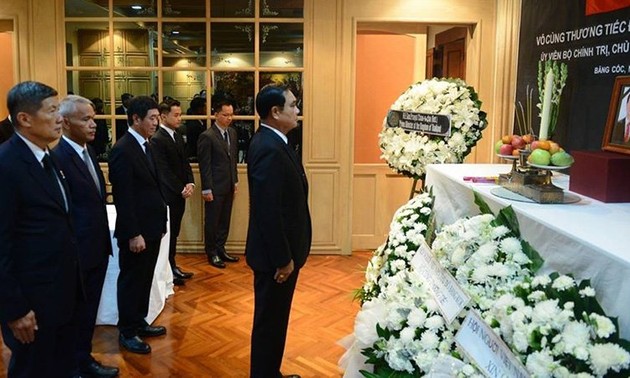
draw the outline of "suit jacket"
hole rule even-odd
[[[128,121],[127,119],[121,120],[123,119],[116,119],[116,139],[119,140],[121,139],[123,135],[125,135],[128,129]],[[115,109],[115,114],[118,115],[123,115],[127,116],[126,112],[123,106],[121,105]]]
[[[235,185],[238,181],[237,170],[237,160],[238,156],[237,135],[236,131],[231,127],[227,127],[230,143],[229,147],[221,135],[221,132],[215,123],[209,129],[205,131],[199,136],[198,145],[198,156],[202,190],[212,190],[213,195],[225,195],[233,191]]]
[[[187,159],[183,140],[180,135],[175,133],[178,143],[170,136],[168,132],[160,126],[151,139],[151,142],[153,154],[159,173],[160,182],[162,186],[162,192],[166,200],[167,204],[171,205],[175,202],[184,200],[181,193],[186,184],[190,183],[194,183],[194,179],[191,167]]]
[[[8,140],[13,135],[14,131],[12,124],[8,117],[1,121],[0,122],[0,144]]]
[[[277,135],[271,130],[261,126],[252,138],[247,158],[250,201],[250,214],[245,253],[248,265],[255,271],[268,272],[287,265],[292,258],[296,268],[301,268],[308,257],[312,236],[310,215],[308,205],[308,185],[302,165],[292,149]]]
[[[613,129],[610,142],[615,144],[624,145],[630,145],[630,141],[628,142],[624,142],[625,124],[626,126],[626,118],[623,118],[625,119],[616,122]]]
[[[88,145],[88,150],[99,181],[99,190],[96,186],[89,171],[82,158],[65,139],[61,138],[59,144],[54,148],[53,154],[59,167],[65,174],[70,190],[72,201],[71,213],[75,225],[81,266],[85,270],[91,269],[105,262],[112,251],[105,200],[105,182],[103,174],[96,160],[93,150]]]
[[[109,163],[109,178],[112,185],[112,192],[117,214],[114,236],[120,241],[128,240],[138,235],[142,235],[146,239],[152,240],[159,239],[166,231],[167,210],[165,202],[160,190],[157,171],[152,167],[145,153],[133,135],[126,133],[114,146],[111,151]]]
[[[206,121],[196,119],[186,120],[186,137],[187,135],[186,145],[187,157],[197,157],[198,153],[197,149],[198,143],[198,139],[201,133],[207,130],[207,126]]]
[[[30,310],[34,310],[39,326],[56,326],[67,323],[71,319],[81,287],[80,280],[78,250],[71,218],[62,200],[51,187],[50,178],[25,142],[16,133],[8,141],[0,145],[0,175],[3,179],[0,188],[0,260],[0,321],[4,323],[23,317]],[[60,170],[56,173],[66,187],[64,176]],[[66,194],[70,203],[69,190],[66,188]]]

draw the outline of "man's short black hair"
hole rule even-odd
[[[256,109],[261,119],[265,119],[268,117],[272,107],[277,106],[283,109],[286,101],[284,94],[288,89],[288,86],[284,85],[270,84],[262,88],[259,92],[256,97]]]
[[[166,100],[160,103],[159,106],[159,113],[162,114],[166,114],[170,113],[172,107],[174,106],[181,107],[181,103],[177,100],[171,98],[170,100]]]
[[[19,122],[17,116],[18,113],[22,112],[33,115],[42,107],[42,103],[46,98],[57,96],[58,92],[54,88],[42,83],[34,81],[25,81],[14,86],[9,92],[7,96],[7,105],[14,127],[19,127]]]
[[[129,126],[133,124],[133,114],[137,115],[140,119],[144,119],[150,109],[160,109],[156,101],[152,98],[148,96],[136,96],[131,99],[127,110],[128,122]]]

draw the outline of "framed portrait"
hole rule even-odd
[[[608,151],[630,154],[630,76],[617,76],[615,80],[611,98],[604,136],[602,144],[602,149]]]

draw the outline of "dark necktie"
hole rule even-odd
[[[82,156],[85,163],[92,178],[99,193],[100,194],[102,195],[101,191],[100,184],[95,168],[89,154],[87,147],[83,149],[83,152]]]
[[[145,152],[146,156],[149,163],[150,168],[153,173],[155,173],[155,168],[153,159],[149,142],[147,141],[144,142]]]
[[[54,164],[51,158],[47,153],[42,160],[43,165],[46,172],[49,178],[50,182],[50,186],[55,194],[61,201],[64,205],[66,212],[68,209],[65,195],[63,192],[62,185],[55,171]]]
[[[230,145],[229,141],[228,132],[226,129],[223,133],[222,131],[223,138],[228,147],[228,155],[230,155]]]

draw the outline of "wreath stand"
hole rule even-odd
[[[424,177],[420,178],[416,178],[414,177],[411,188],[409,199],[410,201],[416,194],[420,194],[424,192]],[[418,187],[419,182],[420,183],[420,187],[418,189]]]

